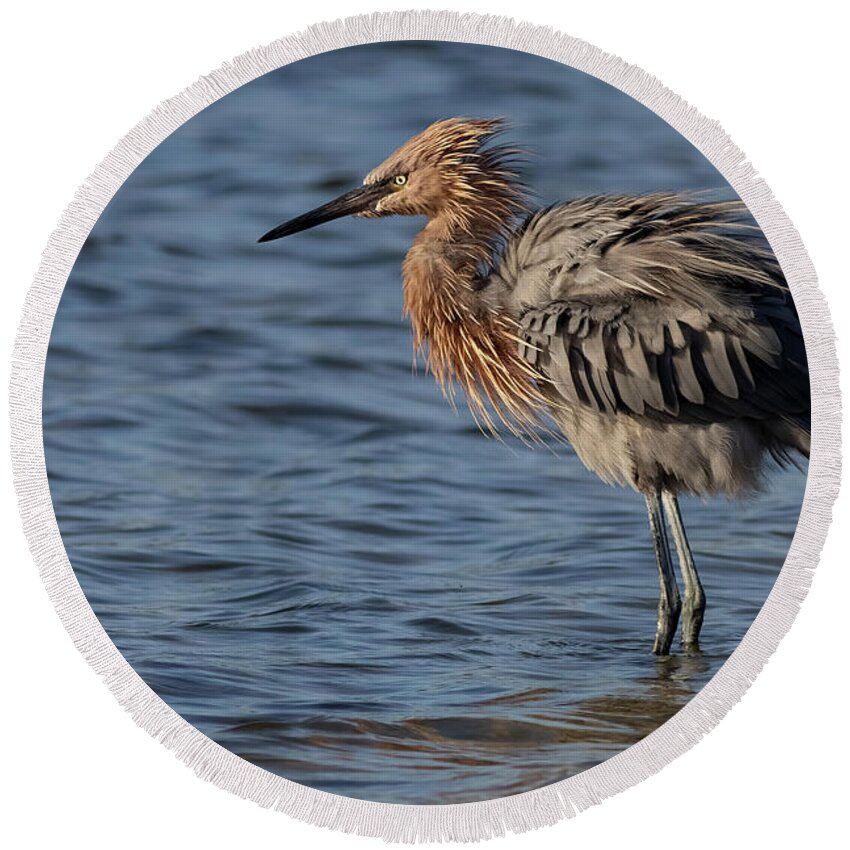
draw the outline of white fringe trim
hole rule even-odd
[[[790,626],[808,590],[829,525],[840,476],[840,399],[833,327],[809,259],[797,233],[773,195],[723,130],[643,71],[588,44],[549,29],[499,17],[420,11],[360,16],[320,25],[239,56],[159,106],[121,141],[80,188],[51,237],[26,302],[13,355],[11,391],[13,471],[25,533],[52,602],[77,647],[136,722],[168,747],[201,777],[233,793],[313,824],[394,841],[471,841],[544,826],[573,815],[650,776],[698,742],[743,695]],[[593,75],[637,99],[677,129],[705,155],[744,200],[769,239],[788,280],[801,317],[809,360],[813,409],[812,452],[802,513],[788,556],[772,592],[739,646],[709,683],[674,717],[635,745],[591,769],[542,789],[478,803],[425,806],[392,805],[346,798],[299,785],[254,766],[209,739],[167,706],[142,680],[116,649],[83,595],[61,541],[48,488],[42,440],[42,383],[51,327],[63,289],[82,244],[111,197],[158,143],[206,106],[258,76],[302,58],[353,45],[399,40],[430,39],[476,43],[515,49],[549,58]]]

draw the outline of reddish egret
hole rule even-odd
[[[798,316],[777,261],[741,201],[713,201],[670,193],[637,196],[597,196],[565,202],[528,214],[516,150],[493,140],[504,128],[504,121],[453,118],[435,123],[405,143],[365,177],[363,185],[266,233],[259,241],[265,243],[344,216],[417,215],[428,219],[403,261],[404,301],[417,349],[427,343],[427,365],[445,391],[459,384],[477,421],[494,432],[499,421],[519,436],[535,434],[547,412],[586,467],[610,484],[627,485],[645,496],[660,583],[654,653],[668,655],[681,613],[683,645],[696,648],[706,602],[679,511],[677,494],[744,496],[757,488],[766,457],[787,463],[794,452],[809,456],[810,404],[807,362]],[[680,598],[668,541],[668,528],[677,549],[685,600]]]

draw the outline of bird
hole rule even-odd
[[[783,466],[809,456],[811,427],[808,368],[802,330],[789,287],[763,233],[741,201],[710,198],[704,193],[660,191],[641,195],[597,194],[533,209],[523,173],[527,150],[504,142],[507,119],[454,117],[436,121],[404,143],[364,177],[362,185],[265,233],[257,242],[270,242],[343,217],[419,216],[426,219],[402,263],[404,311],[411,325],[415,351],[424,351],[427,367],[450,400],[458,386],[481,429],[500,436],[503,428],[525,440],[541,440],[548,432],[569,443],[584,466],[608,484],[629,487],[645,498],[660,588],[652,652],[669,656],[681,617],[683,651],[698,651],[706,600],[677,502],[680,494],[745,498],[758,490],[770,459]],[[684,586],[680,595],[671,554],[671,536]]]

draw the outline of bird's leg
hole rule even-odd
[[[687,647],[696,648],[703,620],[705,607],[705,594],[695,566],[683,523],[676,495],[665,490],[662,494],[662,502],[677,551],[684,587],[682,642]]]
[[[675,633],[681,608],[681,601],[672,563],[664,520],[660,491],[645,494],[658,567],[660,590],[657,617],[656,635],[653,650],[656,655],[668,655]]]

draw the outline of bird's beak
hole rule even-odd
[[[267,242],[300,232],[338,218],[368,211],[374,211],[378,201],[389,193],[391,189],[387,181],[361,186],[315,209],[281,224],[259,238],[258,243]]]

